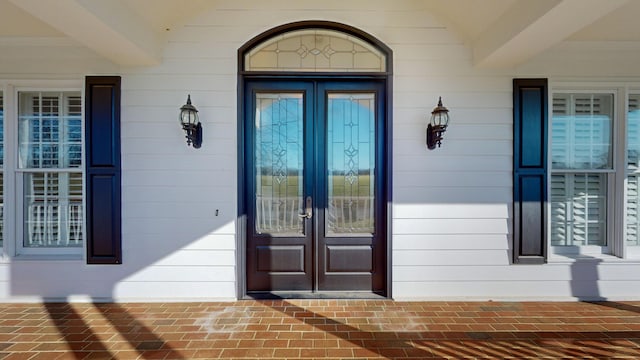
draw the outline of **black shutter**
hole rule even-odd
[[[86,76],[85,101],[86,195],[87,217],[87,264],[118,264],[122,263],[121,238],[121,171],[120,138],[120,88],[121,80],[119,76]]]
[[[546,222],[547,180],[547,170],[548,88],[546,79],[514,79],[513,84],[514,133],[514,177],[513,190],[514,228],[513,234],[514,246],[514,264],[538,264],[545,263],[547,254]]]

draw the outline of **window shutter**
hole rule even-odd
[[[547,198],[547,128],[548,124],[547,105],[548,100],[546,79],[513,79],[514,138],[514,190],[513,194],[514,200],[514,256],[513,261],[517,264],[538,264],[546,262],[547,249],[546,230],[546,214],[545,205]]]
[[[86,80],[85,97],[86,180],[87,232],[87,264],[118,264],[122,263],[121,238],[121,170],[120,147],[120,86],[121,80],[119,76],[88,76]]]

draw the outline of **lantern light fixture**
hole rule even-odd
[[[442,101],[440,96],[436,107],[432,110],[430,121],[427,127],[426,134],[426,142],[428,149],[432,150],[436,148],[441,146],[441,142],[443,139],[443,134],[446,130],[449,120],[448,109],[442,105]]]
[[[181,107],[180,110],[179,120],[181,124],[182,128],[186,132],[187,145],[196,148],[200,148],[202,141],[202,128],[201,124],[199,120],[198,111],[191,103],[190,94],[189,95],[186,104]]]

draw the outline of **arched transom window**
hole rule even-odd
[[[310,29],[296,30],[275,36],[259,44],[245,54],[244,71],[281,72],[285,71],[306,72],[385,72],[387,68],[386,56],[379,49],[357,37],[337,30],[318,28],[310,28]]]

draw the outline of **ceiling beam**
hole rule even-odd
[[[577,31],[583,28],[628,2],[628,0],[530,0],[518,2],[508,10],[474,42],[473,47],[474,65],[481,67],[508,67],[515,66],[528,60],[549,48],[563,41]]]
[[[145,66],[160,64],[162,46],[160,36],[151,29],[119,0],[9,0],[11,3],[43,21],[61,32],[117,64],[125,66]]]

